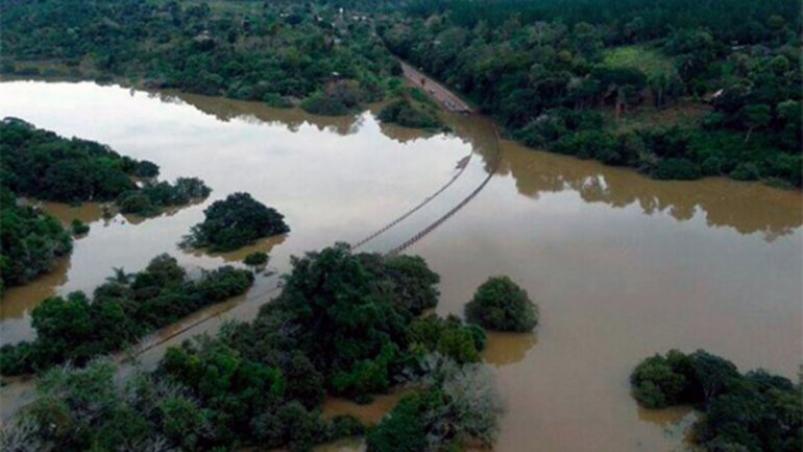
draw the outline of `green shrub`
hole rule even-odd
[[[414,320],[408,329],[408,339],[412,348],[418,350],[423,354],[436,352],[451,359],[460,364],[476,362],[480,361],[480,352],[484,349],[486,337],[483,330],[473,325],[463,325],[459,318],[453,316],[443,319],[435,315],[428,316]]]
[[[436,409],[442,404],[437,393],[417,393],[402,398],[390,413],[383,418],[379,425],[368,432],[367,439],[368,451],[375,452],[418,452],[427,449],[427,413]]]
[[[363,435],[365,432],[365,427],[359,419],[349,415],[338,415],[331,419],[329,428],[329,432],[327,436],[327,440],[331,441],[343,438]]]
[[[398,255],[381,258],[377,255],[362,254],[361,258],[363,265],[376,276],[390,281],[394,298],[395,307],[399,310],[418,317],[424,310],[435,307],[438,301],[439,292],[436,287],[440,280],[439,275],[431,270],[424,259],[418,256]]]
[[[684,400],[682,397],[690,383],[682,372],[673,367],[671,359],[658,355],[643,360],[635,369],[631,375],[631,383],[633,387],[633,395],[644,406],[650,408],[662,408],[679,403]],[[680,352],[669,351],[671,357]]]
[[[263,266],[267,264],[269,257],[266,252],[255,252],[247,255],[243,260],[243,264],[250,266]]]
[[[284,97],[278,94],[274,93],[268,93],[262,96],[262,101],[264,102],[269,106],[275,108],[288,108],[292,107],[292,103]]]
[[[130,191],[122,194],[117,198],[116,203],[123,214],[133,214],[143,216],[150,216],[158,214],[158,209],[153,204],[147,195],[139,191]]]
[[[74,219],[71,223],[71,228],[73,235],[84,235],[88,233],[90,229],[89,225],[85,224],[79,219]]]
[[[380,353],[375,358],[362,360],[354,364],[352,368],[347,371],[340,371],[335,373],[332,378],[332,388],[336,394],[352,396],[363,396],[372,393],[383,392],[390,388],[391,367],[397,358],[398,349],[393,343],[387,343],[382,346]]]
[[[428,110],[423,107],[415,107],[407,98],[402,98],[392,102],[381,110],[378,115],[380,121],[388,123],[394,123],[405,127],[429,129],[443,128],[443,124],[434,112]]]
[[[531,331],[536,325],[538,321],[538,309],[529,298],[526,291],[521,288],[506,276],[490,278],[478,288],[472,300],[466,304],[465,311],[467,320],[493,330],[522,332]]]
[[[289,228],[283,221],[284,217],[274,209],[270,208],[255,200],[248,193],[233,193],[223,200],[216,201],[204,210],[205,217],[204,221],[192,227],[191,232],[185,239],[184,244],[195,248],[209,247],[211,251],[231,251],[253,243],[261,238],[282,234],[289,232]]]
[[[178,178],[174,184],[166,182],[148,182],[141,188],[123,193],[115,200],[122,213],[144,216],[151,216],[159,214],[163,208],[187,205],[192,201],[206,198],[212,192],[199,178]]]
[[[750,181],[759,179],[761,177],[761,173],[758,167],[755,163],[748,162],[738,164],[734,170],[730,172],[730,177],[737,180]]]
[[[134,171],[134,175],[138,177],[147,178],[151,178],[155,177],[159,175],[159,166],[152,162],[145,160],[138,162]]]
[[[304,110],[310,113],[328,116],[336,116],[345,115],[350,112],[349,108],[340,100],[334,97],[329,96],[321,92],[319,92],[314,94],[302,101],[301,106]]]

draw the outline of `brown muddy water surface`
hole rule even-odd
[[[673,347],[688,351],[703,348],[731,359],[743,370],[760,366],[792,378],[801,362],[802,259],[801,194],[715,178],[691,183],[652,181],[631,171],[530,150],[506,141],[498,148],[491,125],[484,118],[448,117],[455,134],[425,135],[415,131],[378,125],[370,111],[348,118],[319,118],[294,110],[273,110],[257,104],[172,93],[153,94],[85,83],[0,82],[0,116],[16,116],[66,136],[77,136],[105,143],[124,155],[153,161],[161,166],[163,179],[197,175],[214,190],[206,202],[147,220],[118,216],[103,220],[100,206],[43,205],[66,222],[78,217],[92,226],[88,235],[75,241],[75,251],[51,273],[26,286],[8,290],[0,305],[0,339],[3,344],[32,338],[29,313],[45,296],[95,288],[116,267],[138,271],[155,255],[168,251],[187,266],[209,268],[236,261],[255,248],[269,251],[273,271],[286,271],[290,256],[341,240],[353,243],[379,229],[432,194],[466,167],[454,183],[419,211],[365,245],[366,250],[384,250],[396,246],[443,215],[479,185],[502,152],[497,171],[482,192],[447,221],[405,251],[423,256],[442,277],[439,313],[462,313],[463,304],[489,275],[509,274],[540,304],[541,324],[532,335],[492,334],[484,358],[495,369],[507,407],[495,451],[622,451],[683,449],[683,433],[695,416],[687,409],[648,411],[639,409],[628,393],[628,373],[641,358]],[[236,191],[246,191],[284,214],[293,232],[284,237],[263,241],[245,251],[224,255],[182,252],[176,245],[209,203]],[[211,313],[217,317],[169,341],[166,346],[198,332],[213,331],[225,318],[251,319],[277,278],[261,275],[247,296],[213,307],[160,334],[166,335]],[[355,412],[372,421],[392,406],[392,394],[362,408],[334,398],[324,407],[328,413]],[[21,392],[12,384],[1,390],[3,406],[14,405]],[[151,366],[165,349],[161,344],[142,356]]]

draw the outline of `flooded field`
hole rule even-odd
[[[641,358],[676,347],[689,352],[700,347],[733,360],[742,370],[760,366],[792,378],[801,364],[803,241],[800,193],[720,179],[691,182],[655,182],[630,171],[526,149],[508,141],[498,145],[492,124],[481,117],[448,117],[454,133],[433,135],[379,125],[370,111],[344,118],[319,118],[294,110],[274,110],[258,104],[174,93],[152,94],[86,83],[0,82],[0,116],[15,116],[66,136],[77,136],[105,143],[125,155],[158,163],[164,180],[184,176],[200,176],[214,191],[205,202],[147,220],[120,216],[104,219],[101,205],[43,205],[66,223],[77,217],[91,225],[88,236],[76,240],[74,252],[52,272],[25,286],[7,290],[0,305],[0,341],[4,345],[33,337],[29,313],[45,296],[95,288],[117,267],[138,271],[154,256],[167,251],[187,266],[209,268],[238,261],[257,248],[271,254],[270,268],[277,273],[288,269],[289,257],[339,241],[358,243],[416,207],[415,212],[363,245],[364,250],[383,251],[394,248],[434,224],[471,195],[492,174],[483,190],[404,252],[422,255],[442,277],[439,313],[460,313],[478,285],[491,275],[508,274],[541,306],[541,324],[533,335],[492,335],[484,359],[496,369],[507,406],[496,451],[604,450],[671,450],[683,448],[683,433],[694,415],[688,410],[644,411],[630,398],[627,376]],[[214,255],[184,252],[176,246],[192,225],[201,221],[206,204],[242,190],[283,213],[293,232],[232,254]],[[153,364],[167,346],[199,332],[212,331],[226,318],[249,319],[268,298],[278,277],[262,275],[244,298],[213,306],[154,337],[142,361]],[[353,406],[341,400],[330,400],[325,409],[332,413],[355,412],[372,421],[392,406],[392,394],[368,406]],[[0,390],[4,412],[22,396],[14,384]],[[215,318],[183,331],[212,314]]]

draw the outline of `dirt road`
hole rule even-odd
[[[461,99],[439,83],[417,70],[406,62],[400,61],[405,77],[414,85],[422,89],[426,92],[438,102],[448,111],[460,113],[473,113],[474,109]]]

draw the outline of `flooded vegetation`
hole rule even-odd
[[[650,180],[630,170],[532,150],[497,137],[493,124],[479,116],[443,115],[453,133],[422,132],[376,122],[378,108],[345,117],[319,117],[294,109],[272,109],[261,104],[170,92],[151,93],[89,83],[4,82],[0,85],[0,117],[15,116],[67,137],[75,136],[108,144],[126,157],[158,163],[165,181],[185,174],[202,179],[213,191],[208,199],[147,218],[111,213],[97,202],[73,206],[32,200],[67,226],[76,218],[91,226],[88,235],[75,239],[72,254],[59,260],[54,270],[23,286],[6,289],[0,307],[0,338],[3,345],[36,338],[29,314],[45,297],[95,289],[119,266],[130,272],[142,271],[152,258],[166,251],[187,269],[212,269],[227,263],[242,268],[242,258],[260,250],[270,255],[268,268],[255,274],[254,285],[244,296],[207,308],[145,339],[141,360],[152,368],[168,347],[196,334],[215,331],[226,319],[251,320],[275,292],[278,275],[290,270],[290,257],[340,241],[357,243],[379,231],[360,251],[388,251],[424,230],[429,232],[403,251],[422,256],[440,276],[438,315],[459,314],[488,276],[509,275],[540,308],[535,333],[490,333],[482,356],[497,378],[506,405],[495,450],[674,450],[684,448],[684,436],[696,414],[685,406],[652,411],[639,407],[631,397],[628,376],[641,359],[674,347],[690,354],[699,347],[732,360],[742,372],[757,367],[794,379],[800,363],[803,235],[800,192],[718,178],[687,182]],[[245,192],[283,214],[292,231],[224,254],[182,249],[178,245],[193,225],[203,221],[205,208],[235,192]],[[332,397],[324,404],[327,415],[352,413],[365,422],[377,423],[405,392],[400,391],[378,397],[367,406]],[[25,397],[15,382],[0,389],[4,416]],[[386,226],[419,205],[423,206],[385,231]],[[470,196],[470,201],[441,221],[452,209]]]

